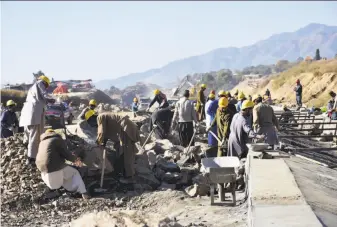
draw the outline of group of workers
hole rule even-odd
[[[246,157],[248,152],[247,144],[253,139],[265,140],[272,149],[278,142],[276,131],[281,129],[272,107],[267,103],[271,95],[268,89],[263,97],[258,95],[246,98],[243,92],[236,92],[233,97],[230,92],[219,91],[216,98],[215,91],[211,91],[207,98],[204,93],[207,85],[202,84],[197,96],[196,102],[190,99],[190,90],[185,90],[183,95],[173,107],[169,105],[166,95],[158,89],[154,91],[154,97],[147,109],[147,112],[156,101],[159,105],[158,109],[152,113],[150,128],[154,130],[156,139],[166,139],[172,130],[178,130],[180,145],[186,147],[194,144],[195,131],[201,121],[206,120],[206,130],[208,134],[208,146],[217,148],[217,156],[236,156],[241,159]],[[85,200],[89,197],[80,174],[75,167],[83,165],[81,159],[67,149],[66,141],[52,129],[44,130],[44,116],[46,103],[56,101],[47,94],[46,90],[50,84],[49,78],[43,75],[34,84],[29,90],[21,114],[19,122],[14,111],[16,104],[12,99],[7,102],[7,109],[1,116],[1,137],[5,138],[13,135],[13,128],[20,126],[25,127],[25,135],[28,140],[28,155],[26,164],[32,167],[36,166],[40,170],[42,179],[51,191],[62,187],[68,191],[80,193]],[[108,140],[112,141],[118,157],[116,163],[119,163],[119,168],[115,168],[123,178],[119,180],[124,183],[134,183],[135,166],[136,142],[140,142],[140,133],[136,125],[126,116],[111,112],[98,114],[95,110],[97,106],[96,100],[90,100],[89,106],[81,112],[78,119],[85,120],[97,133],[96,142],[103,150]],[[334,102],[331,108],[332,112],[336,113],[337,95],[333,92],[329,92]],[[135,117],[138,110],[138,98],[133,99],[132,110]],[[302,88],[298,80],[296,91],[299,97],[297,100],[300,105]],[[65,160],[73,162],[75,166],[66,165]]]

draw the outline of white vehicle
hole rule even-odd
[[[139,99],[139,104],[138,111],[145,111],[148,107],[150,103],[152,100],[153,99],[141,97]]]

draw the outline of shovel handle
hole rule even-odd
[[[143,149],[151,136],[153,134],[154,130],[155,129],[159,126],[155,125],[150,133],[144,143],[141,148]]]
[[[104,147],[103,154],[102,169],[101,178],[100,185],[101,189],[103,186],[103,182],[104,176],[105,166],[106,154],[106,150]]]
[[[186,152],[188,154],[189,151],[192,143],[196,134],[196,130],[194,130],[194,132],[189,144],[189,145]]]

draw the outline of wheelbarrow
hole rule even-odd
[[[204,158],[200,161],[205,172],[207,173],[210,185],[210,189],[211,205],[214,205],[214,195],[215,185],[218,184],[219,190],[219,198],[220,202],[225,201],[225,194],[227,191],[223,187],[224,185],[229,184],[229,187],[227,188],[232,195],[232,205],[235,206],[236,204],[236,181],[237,175],[235,170],[240,166],[240,162],[238,157],[217,157],[213,158]]]

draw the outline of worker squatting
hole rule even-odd
[[[271,150],[278,142],[276,130],[280,130],[278,120],[275,116],[273,109],[270,105],[271,99],[270,90],[266,91],[264,97],[258,95],[246,98],[243,92],[237,92],[232,96],[230,92],[218,91],[217,98],[214,90],[206,97],[204,93],[207,85],[202,84],[198,92],[196,103],[190,99],[190,93],[188,89],[174,106],[168,103],[166,95],[159,90],[155,90],[153,99],[149,105],[147,111],[157,102],[159,107],[152,113],[151,119],[150,130],[153,130],[157,139],[167,139],[173,130],[178,132],[180,145],[186,147],[194,144],[194,138],[197,128],[201,127],[200,122],[205,120],[209,148],[206,152],[206,157],[235,156],[241,159],[246,157],[248,153],[247,143],[253,140],[263,140],[270,145]],[[19,123],[14,111],[16,104],[13,100],[8,100],[6,111],[2,113],[1,122],[1,138],[12,136],[18,126],[23,126],[25,130],[25,136],[28,141],[28,155],[26,164],[32,167],[37,167],[41,173],[41,178],[52,191],[63,187],[68,191],[80,193],[85,200],[89,197],[82,179],[77,169],[64,163],[67,159],[77,166],[82,166],[82,161],[67,149],[66,143],[58,133],[51,129],[44,131],[44,117],[46,103],[55,103],[55,100],[47,94],[46,90],[50,84],[49,78],[43,75],[34,84],[28,92],[27,98],[24,104]],[[82,111],[79,118],[87,123],[93,130],[97,131],[96,142],[103,150],[108,141],[113,141],[120,165],[113,168],[116,173],[124,176],[119,180],[124,183],[134,183],[136,143],[140,142],[140,133],[136,125],[126,116],[122,116],[117,113],[106,113],[98,114],[95,110],[97,106],[96,100],[90,100],[89,106]],[[298,80],[295,90],[298,107],[302,106],[302,86]],[[335,102],[330,109],[330,113],[336,113],[337,96],[333,91],[329,94]],[[138,110],[138,99],[134,98],[131,108],[136,118]],[[289,110],[284,106],[285,112]]]

